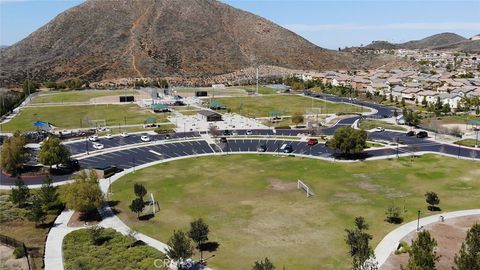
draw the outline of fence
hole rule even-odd
[[[13,238],[0,234],[0,243],[4,244],[4,245],[16,248],[20,247],[24,249],[28,264],[29,270],[35,270],[37,269],[34,261],[34,257],[32,253],[30,253],[24,242],[19,241]]]

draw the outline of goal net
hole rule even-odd
[[[315,196],[314,195],[313,191],[309,188],[310,187],[303,182],[304,181],[298,180],[297,181],[297,189],[301,189],[305,191],[306,193],[307,198],[311,196]]]

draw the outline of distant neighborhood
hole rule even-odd
[[[357,91],[373,95],[389,97],[398,101],[403,100],[408,103],[431,105],[440,100],[443,105],[447,104],[453,112],[461,107],[461,99],[473,97],[480,97],[480,55],[445,51],[427,51],[399,49],[397,50],[378,50],[377,53],[393,53],[398,56],[405,57],[418,63],[418,68],[412,68],[407,70],[397,69],[387,71],[382,69],[358,71],[342,71],[308,72],[297,76],[304,80],[320,80],[325,84],[330,84],[334,86],[351,86]]]

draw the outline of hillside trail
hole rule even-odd
[[[130,45],[128,50],[128,54],[130,54],[131,60],[131,64],[134,71],[135,71],[139,78],[143,78],[144,77],[142,73],[137,66],[137,58],[135,54],[134,49],[136,42],[136,30],[137,30],[139,26],[141,26],[147,14],[153,10],[154,9],[155,1],[152,1],[152,3],[151,7],[146,9],[143,14],[138,17],[133,23],[131,28],[129,29],[130,35]]]

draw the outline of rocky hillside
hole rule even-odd
[[[386,41],[375,41],[365,47],[368,49],[397,49],[436,50],[448,49],[452,50],[470,52],[480,52],[480,44],[479,40],[472,39],[468,39],[456,34],[452,33],[443,33],[430,36],[420,40],[416,40],[403,43],[394,44]]]
[[[160,77],[172,76],[187,77],[212,76],[231,72],[256,65],[268,65],[296,69],[319,69],[348,68],[356,65],[350,54],[336,52],[320,48],[297,35],[265,19],[214,0],[128,0],[116,1],[90,0],[64,12],[23,40],[1,51],[1,84],[10,84],[25,79],[28,71],[30,77],[42,81],[49,79],[57,80],[76,77],[92,81],[119,78]]]

